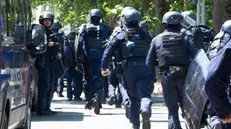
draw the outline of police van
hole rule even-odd
[[[31,114],[32,92],[35,86],[35,77],[36,73],[34,65],[34,59],[31,57],[27,46],[30,42],[29,33],[32,15],[31,10],[31,0],[1,0],[0,3],[0,50],[0,114],[0,129],[16,128],[21,129],[31,129]]]

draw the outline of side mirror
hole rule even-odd
[[[31,52],[31,53],[36,54],[40,54],[44,53],[47,49],[47,40],[46,31],[44,27],[42,25],[38,24],[33,24],[32,26],[31,37],[32,35],[31,39],[31,43],[29,44],[29,48]]]
[[[23,44],[25,42],[25,38],[24,25],[16,25],[15,28],[15,43],[18,44]]]

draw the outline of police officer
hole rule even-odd
[[[181,129],[178,113],[178,108],[179,110],[178,104],[182,105],[182,95],[183,85],[186,74],[187,69],[190,63],[189,60],[189,53],[195,54],[195,49],[190,49],[190,43],[182,36],[180,32],[181,28],[181,23],[183,19],[181,13],[173,11],[165,13],[162,19],[162,22],[164,26],[164,32],[156,36],[152,41],[150,49],[147,56],[146,63],[150,68],[154,69],[157,64],[157,59],[160,70],[162,79],[161,80],[165,102],[168,109],[169,117],[169,129]]]
[[[193,12],[189,11],[185,11],[181,13],[183,17],[182,25],[183,27],[181,31],[183,36],[187,36],[191,39],[194,46],[195,47],[199,49],[204,49],[202,50],[207,51],[208,48],[210,44],[213,40],[215,35],[214,36],[214,31],[207,26],[203,25],[196,25],[196,16]]]
[[[45,11],[45,12],[42,13],[39,18],[39,23],[45,27],[48,45],[48,46],[45,52],[36,56],[36,62],[35,60],[36,67],[38,71],[38,77],[39,75],[38,84],[38,93],[37,110],[37,114],[40,115],[47,115],[54,114],[57,112],[51,111],[50,107],[52,96],[53,98],[54,82],[54,70],[55,62],[57,54],[57,50],[59,47],[59,43],[54,41],[56,40],[54,38],[52,35],[53,34],[51,30],[50,29],[54,20],[54,16],[53,13]]]
[[[103,51],[103,41],[107,39],[110,35],[110,31],[108,26],[104,23],[100,22],[102,21],[102,12],[98,9],[92,9],[89,13],[89,15],[90,23],[85,24],[80,27],[79,34],[79,40],[78,38],[79,45],[84,56],[84,70],[86,82],[86,93],[87,95],[85,108],[87,109],[91,109],[93,105],[94,109],[95,114],[99,114],[101,106],[100,100],[102,88],[100,84],[100,82],[102,79],[102,77],[100,73],[100,62],[102,57]]]
[[[82,71],[78,71],[76,68],[76,66],[74,46],[76,35],[76,33],[75,32],[71,32],[67,35],[69,42],[66,43],[64,47],[64,65],[65,63],[67,68],[68,67],[66,74],[67,82],[67,93],[68,101],[72,101],[73,97],[74,94],[74,97],[75,95],[74,100],[83,100],[80,98],[83,88],[83,76]],[[72,81],[74,86],[74,91],[72,91]]]
[[[153,91],[154,85],[153,87],[154,80],[153,76],[154,74],[145,64],[145,59],[147,51],[151,41],[147,41],[145,30],[140,27],[139,22],[141,21],[141,17],[138,11],[134,9],[130,10],[127,10],[121,18],[122,20],[122,24],[123,28],[116,35],[110,39],[107,47],[104,52],[102,60],[101,67],[102,71],[101,72],[103,76],[107,76],[110,72],[108,68],[108,63],[111,57],[114,52],[116,53],[117,64],[121,64],[122,70],[121,75],[119,79],[121,83],[127,91],[129,98],[130,102],[129,115],[129,119],[132,124],[133,129],[140,129],[140,122],[139,117],[141,112],[143,123],[143,129],[151,129],[150,125],[151,107],[152,104],[151,99],[151,95]]]
[[[227,43],[229,43],[231,36],[231,20],[227,20],[222,26],[220,31],[215,37],[214,41],[211,45],[207,53],[208,53],[209,58],[212,60],[218,60],[216,59],[212,59],[215,58],[219,58],[215,56],[217,56],[221,57],[219,53],[221,53],[222,52],[224,47],[225,47]],[[217,113],[214,109],[212,105],[210,105],[208,114],[209,112],[210,119],[209,124],[212,129],[222,129],[222,122],[221,122]],[[229,81],[230,76],[225,76],[227,77],[226,80],[224,75],[224,79],[223,79],[226,84],[229,84],[228,91],[228,97],[230,100],[230,79]],[[223,129],[227,129],[231,128],[231,124],[225,124],[224,126],[223,124]],[[211,69],[210,66],[209,69]],[[210,80],[206,81],[209,82],[209,81]],[[208,75],[211,76],[213,75]],[[215,76],[214,74],[213,76]],[[210,92],[209,90],[208,92]],[[214,96],[213,94],[212,96]]]
[[[62,95],[64,85],[63,80],[63,79],[59,77],[61,77],[63,73],[64,67],[61,60],[62,60],[62,57],[58,57],[61,58],[57,60],[57,63],[55,63],[55,79],[54,83],[55,82],[54,86],[58,88],[55,88],[55,90],[57,93],[58,97],[64,97],[63,94]],[[51,29],[54,34],[55,39],[59,44],[59,51],[58,51],[61,56],[63,55],[63,51],[64,39],[66,38],[63,32],[60,33],[59,31],[61,28],[61,24],[58,20],[54,20],[54,23],[52,24]]]

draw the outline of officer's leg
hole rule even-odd
[[[48,69],[49,73],[49,83],[48,98],[46,108],[46,110],[53,114],[57,113],[52,111],[51,111],[50,107],[52,99],[53,99],[53,95],[56,87],[55,85],[55,81],[58,81],[56,80],[56,76],[55,73],[56,75],[55,67],[56,63],[55,65],[56,61],[54,60],[50,60],[48,67],[49,65],[49,71]]]
[[[168,109],[169,115],[169,129],[181,129],[181,127],[178,114],[178,109],[179,109],[178,105],[179,99],[178,94],[178,90],[176,85],[175,82],[172,77],[169,73],[166,73],[162,75],[162,81],[161,83],[163,87],[163,92],[166,105]]]
[[[46,112],[46,108],[47,100],[48,96],[47,96],[49,85],[49,78],[48,80],[49,75],[48,68],[44,66],[45,67],[39,68],[38,69],[38,77],[39,75],[38,82],[38,86],[37,84],[38,88],[37,86],[38,90],[38,94],[37,109],[38,114],[41,115],[39,114],[44,115],[42,114],[46,115],[45,112]]]
[[[93,78],[94,76],[93,81],[94,93],[95,97],[93,101],[94,110],[95,114],[99,114],[100,112],[100,108],[102,107],[101,104],[100,100],[102,93],[102,86],[99,84],[101,84],[100,82],[102,78],[100,68],[100,60],[98,60],[94,62],[93,69]]]
[[[78,71],[74,69],[74,78],[73,76],[74,82],[74,94],[75,98],[73,99],[77,100],[81,100],[81,98],[80,98],[83,88],[83,80],[82,73],[81,73]]]
[[[67,81],[67,95],[68,101],[72,101],[72,87],[73,73],[73,68],[68,68],[66,75]]]
[[[151,95],[153,91],[154,87],[154,81],[152,76],[148,76],[150,77],[147,77],[138,81],[137,83],[137,87],[139,95],[141,101],[140,103],[141,107],[140,111],[141,111],[143,126],[142,124],[142,129],[150,129],[151,127],[150,121],[151,113],[151,105],[152,107]]]
[[[59,78],[58,80],[57,91],[58,97],[64,97],[62,93],[63,93],[63,89],[64,85],[63,78]]]
[[[109,83],[108,90],[109,102],[108,103],[109,105],[113,105],[115,101],[115,86],[112,84],[114,84],[113,80],[114,82],[114,76],[117,76],[112,74],[116,74],[112,72],[111,72],[108,77],[108,85]]]
[[[140,101],[138,97],[135,97],[129,96],[130,100],[130,104],[129,113],[130,113],[129,115],[129,119],[132,124],[133,128],[136,129],[136,128],[138,129],[140,126],[140,113],[139,115],[140,109]]]
[[[130,102],[128,94],[124,87],[125,87],[125,82],[124,78],[120,76],[119,79],[119,88],[122,98],[122,102],[125,108],[125,114],[128,119],[129,117],[130,112],[129,114],[129,112]]]
[[[125,75],[124,79],[123,80],[123,84],[125,88],[127,91],[129,98],[130,102],[129,109],[129,119],[132,124],[133,128],[136,129],[140,127],[140,99],[138,94],[137,91],[136,79],[134,78],[129,77]]]
[[[93,91],[93,87],[92,83],[93,79],[92,68],[91,63],[87,60],[85,61],[84,62],[84,66],[83,64],[84,68],[84,72],[85,86],[85,92],[86,100],[85,109],[91,109],[92,105]]]
[[[120,108],[122,103],[122,97],[121,93],[119,89],[119,86],[117,84],[118,87],[117,88],[116,101],[116,108]]]
[[[102,91],[101,93],[102,88],[101,83],[102,76],[101,75],[100,65],[100,61],[96,60],[98,61],[94,61],[93,64],[94,62],[92,71],[93,75],[93,79],[94,93],[96,96],[96,98],[100,100],[101,95]]]

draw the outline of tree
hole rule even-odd
[[[213,0],[213,9],[212,13],[213,17],[212,16],[213,22],[213,28],[216,32],[220,32],[219,31],[223,23],[227,20],[231,19],[231,1],[229,0]]]

